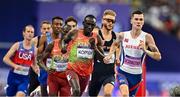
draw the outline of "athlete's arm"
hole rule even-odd
[[[16,50],[18,50],[19,46],[19,44],[17,41],[16,43],[12,45],[12,46],[6,54],[3,59],[3,62],[12,67],[15,69],[20,69],[20,66],[14,63],[10,58],[15,54]]]
[[[31,65],[32,68],[36,74],[39,74],[39,66],[37,64],[37,57],[36,59],[37,55],[37,48],[35,46],[34,56],[34,60],[33,65]]]
[[[121,65],[120,64],[120,55],[121,51],[120,46],[118,46],[115,52],[116,57],[115,64],[117,66]]]
[[[43,62],[43,60],[47,58],[51,52],[52,51],[54,42],[53,42],[49,44],[43,53],[38,55],[37,57],[38,65],[47,71],[48,71],[48,69]]]
[[[63,40],[65,44],[68,44],[71,40],[75,39],[74,38],[76,34],[77,36],[78,30],[76,29],[72,31],[68,33],[67,32],[67,36],[66,34]]]
[[[94,42],[90,42],[91,45],[94,45],[94,49],[96,54],[97,54],[97,58],[101,60],[103,60],[104,56],[105,58],[104,52],[102,46],[103,45],[101,37],[98,35],[97,36],[97,44],[95,44],[95,40],[94,38]]]
[[[61,51],[63,54],[67,52],[67,46],[70,41],[74,39],[78,32],[78,30],[76,29],[66,34],[63,38],[61,43],[61,47],[62,47]]]
[[[42,54],[42,53],[44,49],[44,46],[46,45],[44,45],[46,41],[46,35],[42,35],[39,40],[38,52],[36,53],[41,54]]]
[[[124,34],[122,33],[118,33],[117,38],[112,44],[110,48],[109,55],[112,55],[118,48],[119,47],[120,47],[121,42],[124,36]]]
[[[140,46],[148,56],[154,59],[159,61],[160,59],[161,61],[161,55],[155,43],[153,36],[151,34],[147,34],[146,37],[146,43],[142,42],[141,41]],[[148,50],[149,47],[150,50]]]
[[[104,58],[104,62],[107,63],[109,62],[107,61],[111,58],[112,54],[114,54],[117,49],[121,49],[117,47],[120,47],[121,41],[123,40],[124,36],[124,34],[120,32],[120,33],[117,34],[117,38],[112,44],[110,48],[109,54]],[[120,53],[120,52],[119,51],[119,53]]]

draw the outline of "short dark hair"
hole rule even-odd
[[[76,24],[77,26],[77,21],[73,16],[69,16],[65,21],[65,25],[66,24],[71,21],[74,21]]]
[[[136,14],[143,14],[143,12],[139,10],[136,10],[131,13],[131,17],[133,17],[135,13]]]
[[[50,24],[51,26],[51,23],[49,21],[45,20],[41,22],[41,26],[40,26],[41,28],[43,24]]]
[[[94,15],[88,14],[90,15],[86,15],[84,19],[85,22],[86,20],[86,18],[94,18],[96,21],[96,17]]]
[[[55,19],[59,19],[63,21],[63,18],[59,16],[56,16],[52,18],[52,23]]]

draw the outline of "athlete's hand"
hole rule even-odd
[[[67,25],[64,25],[62,29],[63,33],[64,34],[68,33],[71,29],[71,26]]]
[[[46,71],[50,74],[56,71],[55,69],[51,68],[47,68],[47,70]]]
[[[61,53],[64,54],[67,52],[67,47],[65,46],[61,48]]]
[[[105,64],[109,64],[109,62],[111,58],[111,56],[106,56],[106,58],[105,56],[103,60]]]
[[[15,70],[22,70],[22,66],[16,64],[14,67]]]
[[[40,75],[40,71],[39,66],[37,66],[37,65],[33,67],[34,72],[38,75],[39,73]]]

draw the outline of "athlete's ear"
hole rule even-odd
[[[132,18],[130,18],[130,22],[132,25]]]

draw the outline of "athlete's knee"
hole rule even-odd
[[[47,85],[42,85],[40,86],[41,88],[41,95],[44,96],[48,96],[47,89]]]
[[[120,84],[120,89],[122,97],[129,97],[129,90],[127,85],[125,84],[121,85]]]
[[[113,85],[109,83],[107,83],[104,87],[104,96],[106,97],[110,97],[112,94],[113,88],[114,90],[114,85]]]
[[[79,88],[74,88],[73,90],[72,88],[73,96],[80,96],[80,94],[81,92]]]
[[[16,97],[25,97],[25,93],[21,91],[19,91],[16,93]]]
[[[111,97],[111,93],[104,93],[104,96],[107,97]]]

